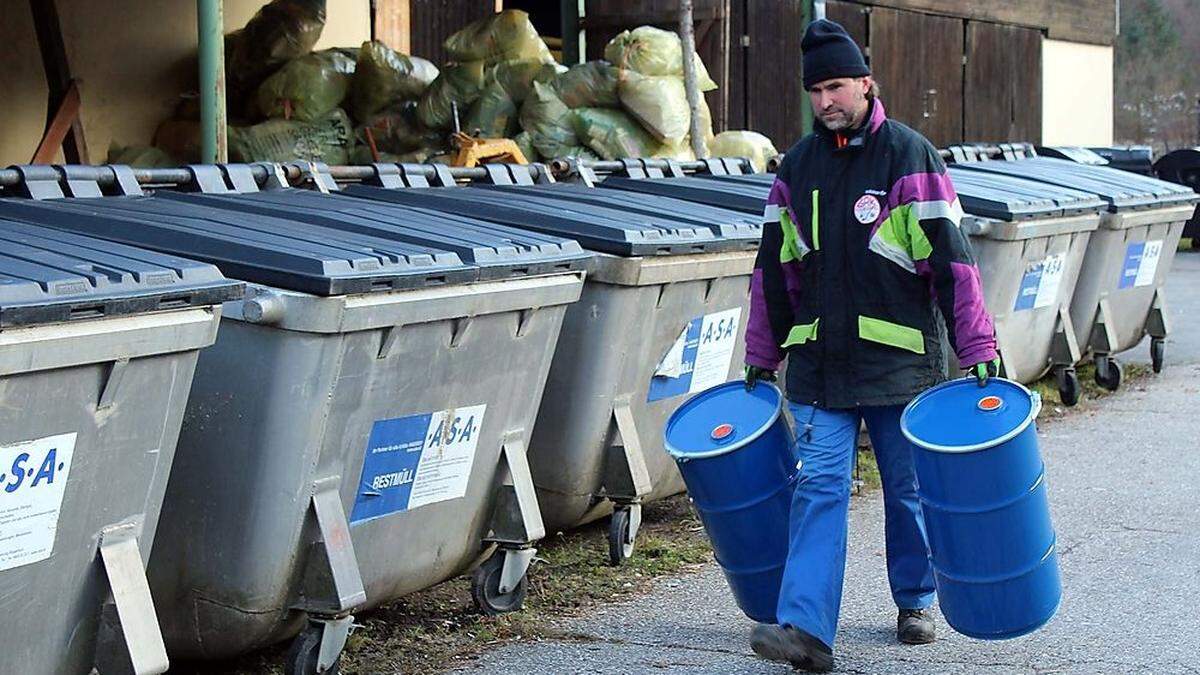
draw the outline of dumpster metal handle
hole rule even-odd
[[[310,511],[315,517],[319,538],[310,548],[303,586],[303,598],[300,608],[314,615],[328,614],[341,615],[365,603],[367,599],[340,494],[341,476],[330,476],[314,482]]]
[[[253,297],[246,299],[242,304],[242,318],[249,323],[268,325],[276,325],[282,321],[286,312],[285,300],[277,294],[269,292],[260,292]]]
[[[166,672],[169,664],[153,603],[142,557],[137,542],[138,527],[127,523],[103,529],[101,535],[99,549],[115,607],[120,629],[133,670],[138,675],[148,675]],[[116,658],[110,654],[101,658]]]

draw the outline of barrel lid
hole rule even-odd
[[[668,454],[680,460],[697,459],[722,455],[744,446],[758,437],[777,420],[782,411],[783,396],[775,386],[760,382],[749,392],[740,380],[717,386],[696,394],[679,407],[667,422],[665,434],[665,443]]]
[[[911,442],[927,450],[954,453],[982,450],[1004,443],[1022,432],[1033,422],[1041,408],[1040,397],[1019,383],[1001,378],[991,378],[986,386],[980,388],[975,378],[963,378],[941,384],[922,393],[905,408],[901,420],[902,431]]]

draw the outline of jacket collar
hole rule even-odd
[[[841,150],[863,146],[868,136],[877,132],[887,119],[885,110],[881,100],[873,97],[870,102],[866,120],[860,127],[847,133],[830,131],[818,118],[814,118],[814,131],[820,136],[830,141],[834,146],[835,150]]]

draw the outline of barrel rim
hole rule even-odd
[[[1002,436],[979,443],[967,445],[951,446],[932,443],[917,438],[908,428],[908,415],[913,408],[923,400],[941,390],[960,385],[972,378],[966,377],[947,381],[924,391],[906,405],[901,415],[900,424],[902,433],[911,443],[925,450],[951,454],[962,454],[989,449],[1008,442],[1022,433],[1034,423],[1042,408],[1041,395],[1029,389],[1019,382],[999,377],[994,379],[1016,387],[1030,397],[1032,403],[1029,414],[1024,421]]]
[[[758,429],[750,435],[727,446],[701,452],[688,452],[678,449],[670,443],[665,428],[663,435],[664,446],[667,453],[678,462],[712,458],[724,455],[746,446],[765,434],[778,420],[782,414],[784,397],[781,391],[775,385],[764,382],[759,382],[755,385],[769,387],[776,395],[777,402],[775,411],[767,421]],[[674,418],[687,405],[701,396],[721,388],[733,386],[745,386],[739,381],[732,381],[720,384],[698,393],[680,405],[668,420],[666,427],[669,429]]]

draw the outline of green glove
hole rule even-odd
[[[751,365],[745,365],[745,387],[746,391],[751,391],[756,385],[758,380],[763,380],[771,382],[777,381],[776,371]]]
[[[968,376],[974,376],[977,380],[978,386],[982,387],[986,386],[989,378],[998,376],[1001,362],[999,358],[989,361],[981,362],[967,368]]]

